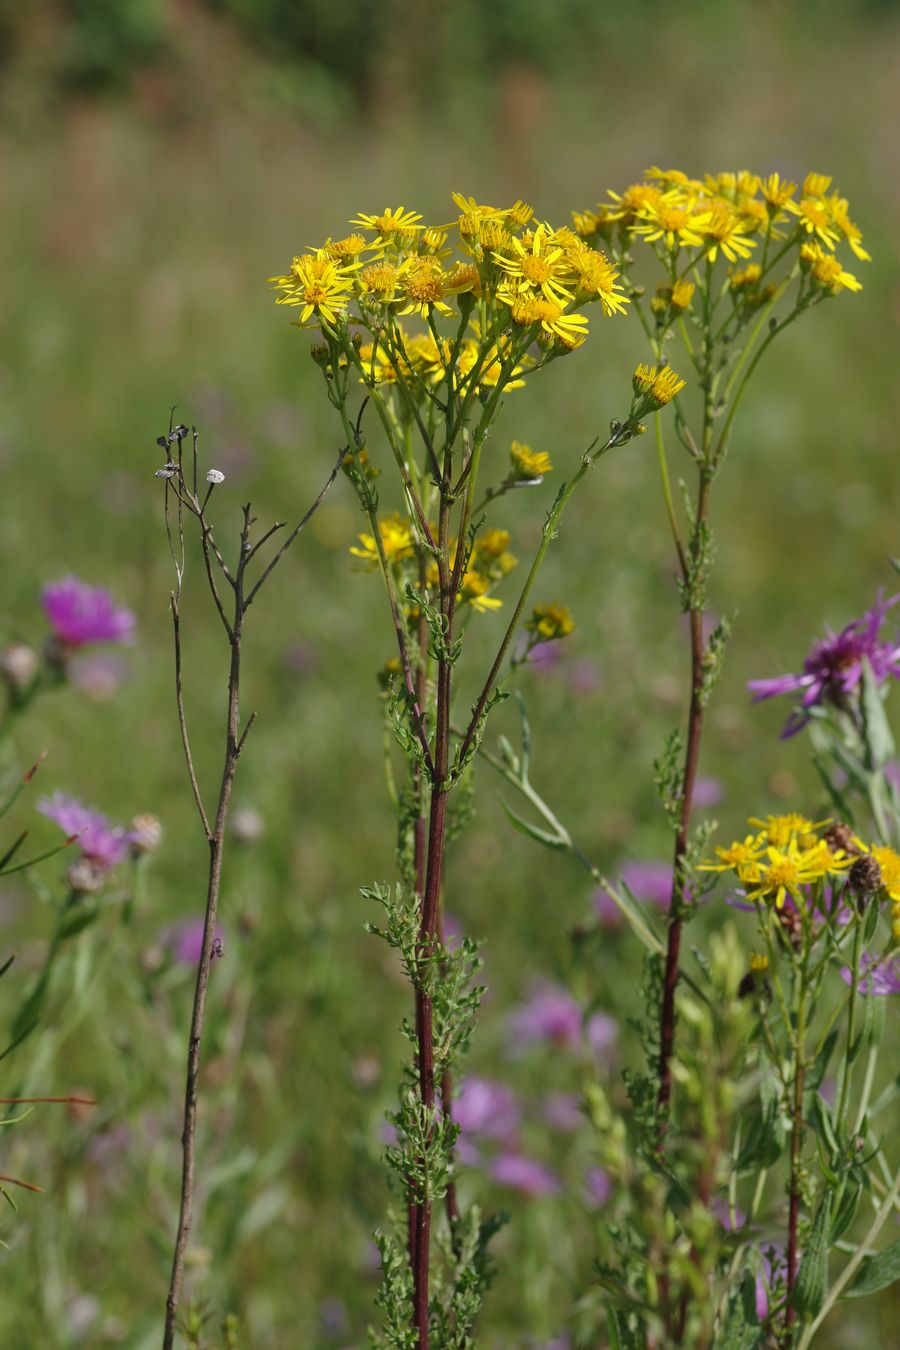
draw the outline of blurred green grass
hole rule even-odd
[[[306,346],[264,285],[298,249],[340,230],[353,213],[400,202],[444,220],[452,188],[490,200],[523,197],[556,221],[638,176],[648,164],[833,172],[874,255],[863,294],[826,305],[786,335],[757,378],[740,421],[714,510],[719,557],[710,604],[738,616],[725,674],[712,710],[701,771],[724,781],[723,831],[766,809],[814,807],[818,795],[800,743],[776,743],[784,708],[749,708],[745,679],[794,668],[825,622],[840,627],[891,581],[885,555],[896,551],[898,238],[898,31],[894,11],[843,23],[830,8],[787,18],[775,7],[690,5],[676,17],[649,5],[646,21],[596,51],[596,78],[551,79],[520,61],[503,68],[494,84],[446,79],[424,104],[388,82],[361,120],[316,125],[291,90],[292,72],[247,51],[232,30],[188,9],[172,66],[144,74],[115,102],[46,97],[39,43],[27,47],[3,84],[0,165],[4,184],[0,463],[5,491],[5,637],[40,641],[39,586],[69,570],[110,587],[140,615],[131,679],[103,706],[69,690],[48,697],[17,730],[11,763],[50,751],[40,778],[119,816],[156,810],[167,830],[131,931],[97,930],[95,959],[113,942],[111,968],[83,1021],[44,1068],[45,1089],[88,1084],[104,1103],[93,1122],[44,1114],[10,1144],[49,1193],[5,1225],[3,1342],[15,1347],[154,1343],[174,1220],[177,1128],[190,980],[175,972],[160,988],[140,965],[167,922],[202,911],[204,852],[184,779],[175,725],[167,599],[172,580],[155,471],[170,405],[200,426],[203,456],[229,475],[218,496],[219,530],[237,529],[238,503],[251,497],[260,520],[295,517],[318,490],[338,443]],[[234,853],[223,904],[228,957],[217,973],[203,1145],[204,1167],[228,1169],[198,1217],[195,1241],[211,1253],[205,1281],[217,1309],[239,1308],[253,1347],[359,1343],[372,1306],[365,1237],[385,1210],[376,1132],[399,1066],[405,991],[363,928],[359,884],[393,876],[392,821],[383,785],[376,671],[391,651],[378,584],[353,574],[346,548],[361,523],[341,483],[252,615],[243,705],[260,713],[235,796],[266,819],[264,841]],[[573,505],[540,587],[543,598],[565,597],[579,622],[563,671],[530,684],[538,783],[600,866],[668,853],[667,831],[651,787],[651,762],[682,709],[687,659],[652,448],[639,443],[602,466]],[[503,1016],[536,975],[568,979],[573,957],[565,931],[586,912],[590,888],[576,868],[509,834],[489,775],[481,774],[476,823],[451,856],[447,905],[486,945],[490,991],[474,1065],[499,1071]],[[497,1197],[515,1216],[499,1244],[501,1273],[484,1319],[484,1345],[517,1345],[556,1333],[592,1258],[587,1217],[564,1229],[561,1209]],[[638,325],[597,322],[589,345],[507,404],[503,432],[552,453],[559,475],[623,403],[629,369],[644,355]],[[225,655],[194,564],[187,603],[188,702],[199,769],[209,791],[218,770]],[[593,969],[600,1006],[636,1014],[637,952],[615,935]],[[47,920],[32,892],[18,887],[7,899],[22,969],[39,960]],[[516,1068],[522,1087],[578,1089],[580,1068]],[[90,1141],[123,1123],[131,1133],[125,1154],[97,1163]],[[327,1297],[347,1302],[350,1329],[329,1341],[319,1317]],[[513,500],[507,514],[525,555],[534,503]],[[80,1341],[72,1301],[88,1292],[102,1310]],[[567,673],[576,662],[596,663],[597,688],[574,694]],[[836,1330],[834,1344],[873,1344],[871,1323]],[[367,1089],[353,1078],[362,1058],[377,1060],[380,1077]],[[502,618],[483,619],[482,659]],[[497,713],[495,731],[516,732],[510,708]]]

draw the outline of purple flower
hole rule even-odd
[[[181,921],[169,926],[160,937],[160,943],[170,951],[173,959],[177,964],[195,966],[199,964],[202,953],[204,922],[202,918]],[[212,955],[213,959],[221,958],[224,933],[221,926],[216,924]]]
[[[858,984],[858,989],[862,994],[879,996],[900,994],[900,957],[895,957],[888,961],[877,961],[865,953],[861,959],[860,972],[861,978]],[[842,978],[849,986],[852,977],[850,968],[845,966],[841,971]]]
[[[551,674],[563,662],[564,658],[557,642],[550,641],[536,644],[530,651],[528,658],[528,664],[535,672]]]
[[[693,804],[696,808],[701,809],[713,807],[721,801],[724,794],[724,788],[720,781],[711,777],[699,777],[695,782],[693,794]]]
[[[71,683],[97,702],[103,702],[112,698],[127,675],[128,669],[125,659],[116,654],[96,652],[75,658],[68,664],[68,678]]]
[[[869,662],[876,684],[881,685],[890,675],[900,679],[900,645],[895,641],[882,641],[879,636],[888,610],[900,599],[899,594],[886,601],[880,592],[876,604],[861,617],[853,621],[837,635],[829,631],[826,637],[815,643],[803,664],[803,673],[747,682],[756,702],[787,693],[802,693],[800,705],[790,715],[782,732],[782,739],[793,736],[808,723],[812,707],[827,703],[841,708],[861,681],[865,660]]]
[[[600,1053],[609,1048],[616,1036],[615,1022],[602,1013],[593,1014],[586,1025],[581,1007],[568,991],[560,986],[545,982],[535,986],[530,998],[510,1015],[509,1026],[513,1040],[513,1053],[519,1055],[530,1046],[546,1041],[562,1048],[578,1047],[584,1035],[595,1051]]]
[[[513,1090],[503,1084],[484,1078],[469,1076],[463,1080],[453,1104],[452,1116],[465,1136],[479,1135],[485,1138],[509,1143],[515,1138],[521,1119],[521,1112]]]
[[[497,1156],[489,1165],[489,1173],[496,1182],[531,1196],[544,1196],[558,1193],[560,1189],[559,1179],[552,1171],[539,1161],[518,1153],[508,1153]]]
[[[55,636],[69,647],[79,647],[98,642],[132,642],[134,635],[135,617],[129,610],[117,608],[111,594],[104,588],[93,588],[71,575],[57,582],[47,585],[42,592],[42,605]]]
[[[608,1202],[613,1190],[613,1184],[607,1173],[598,1166],[593,1166],[587,1169],[584,1180],[584,1197],[587,1204],[595,1208],[601,1208]]]
[[[622,863],[619,870],[622,881],[639,901],[664,908],[669,906],[672,888],[672,867],[670,863],[655,861],[630,860]],[[603,926],[612,927],[619,925],[624,919],[611,896],[604,888],[600,887],[595,891],[593,901],[595,910]]]
[[[69,836],[77,836],[82,855],[103,869],[111,868],[126,857],[130,849],[131,837],[122,825],[114,824],[103,815],[84,806],[71,796],[58,791],[49,798],[45,798],[38,803],[38,810],[52,820]]]
[[[581,1107],[581,1099],[577,1094],[557,1092],[549,1094],[544,1100],[542,1113],[546,1122],[553,1128],[561,1132],[571,1133],[577,1131],[586,1122]]]

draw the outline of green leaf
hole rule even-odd
[[[567,841],[563,840],[557,835],[532,824],[517,814],[501,796],[499,800],[502,808],[507,817],[515,828],[527,836],[549,848],[556,850],[566,850],[569,846]]]
[[[855,1278],[849,1288],[844,1291],[844,1297],[857,1297],[872,1294],[890,1285],[900,1277],[900,1237],[876,1255],[864,1258]]]
[[[721,1329],[715,1341],[716,1350],[751,1350],[760,1344],[763,1333],[756,1313],[755,1280],[748,1271],[744,1276],[740,1286],[733,1292],[729,1301]]]
[[[863,1188],[860,1183],[848,1182],[832,1223],[831,1234],[831,1244],[838,1242],[849,1228],[855,1217]]]
[[[824,1042],[822,1048],[813,1064],[807,1072],[806,1083],[807,1087],[812,1090],[817,1090],[823,1081],[828,1063],[838,1038],[838,1030],[834,1029],[829,1033]]]
[[[819,1204],[789,1304],[805,1319],[816,1318],[824,1303],[827,1295],[827,1269],[830,1226],[831,1192],[826,1190]]]
[[[863,724],[863,733],[867,754],[867,767],[871,770],[880,768],[890,760],[894,752],[894,741],[887,719],[882,698],[868,659],[864,657],[862,665],[861,693],[860,700]]]

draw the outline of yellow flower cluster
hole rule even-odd
[[[658,292],[652,304],[657,313],[684,311],[692,298],[683,288],[687,274],[697,262],[707,258],[713,264],[720,254],[735,267],[731,286],[744,290],[743,300],[754,296],[750,285],[761,280],[775,260],[794,247],[799,248],[799,260],[811,287],[827,295],[862,288],[856,278],[842,267],[834,255],[838,245],[845,242],[860,261],[871,260],[862,243],[862,233],[850,217],[848,201],[832,188],[831,177],[810,172],[800,187],[774,173],[765,178],[747,171],[725,172],[695,180],[679,170],[648,169],[643,181],[610,196],[593,210],[572,213],[575,232],[586,241],[605,244],[617,256],[623,256],[633,238],[653,246],[673,278],[669,287]],[[741,266],[761,244],[762,265]]]
[[[605,315],[623,313],[628,302],[619,281],[619,273],[604,252],[588,245],[576,232],[534,220],[532,208],[519,201],[506,208],[496,208],[453,193],[458,218],[447,225],[427,226],[420,214],[398,206],[375,214],[360,214],[351,222],[355,232],[295,257],[288,273],[270,279],[279,293],[277,303],[299,308],[298,326],[319,326],[327,338],[352,323],[375,333],[389,327],[392,337],[380,349],[377,342],[360,356],[373,364],[373,383],[397,378],[398,362],[406,363],[426,380],[441,381],[450,362],[473,365],[483,340],[494,342],[498,369],[507,356],[510,340],[524,335],[557,352],[579,347],[589,332],[584,306],[596,301]],[[458,343],[437,344],[432,331],[440,318],[473,319],[475,337],[460,351]],[[407,340],[395,326],[397,318],[415,315],[431,329],[427,337]],[[480,374],[478,384],[490,383]]]
[[[484,530],[473,546],[460,582],[458,601],[480,612],[499,609],[503,602],[491,594],[492,587],[516,568],[518,559],[509,551],[510,535],[507,530],[493,528]],[[380,569],[382,553],[385,567],[400,575],[403,581],[418,585],[417,567],[405,568],[405,564],[416,558],[418,545],[411,520],[393,513],[377,519],[378,536],[364,531],[358,535],[359,544],[348,549],[351,555],[360,560],[363,570],[371,572]],[[439,584],[438,563],[422,549],[426,561],[425,585],[436,594]],[[456,565],[456,545],[451,543],[449,567]],[[420,611],[414,605],[407,616],[416,620]]]
[[[525,626],[527,631],[542,641],[553,641],[570,635],[574,631],[575,625],[570,609],[559,603],[536,605]]]
[[[700,863],[701,870],[734,873],[745,887],[748,900],[770,903],[781,909],[789,895],[799,910],[807,903],[802,888],[842,874],[853,864],[854,856],[843,848],[833,847],[820,833],[829,821],[814,822],[798,814],[791,814],[767,817],[765,821],[752,817],[748,823],[757,827],[757,832],[727,846],[716,848],[717,860]]]

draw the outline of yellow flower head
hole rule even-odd
[[[413,536],[410,522],[403,519],[398,513],[379,519],[379,532],[385,563],[389,566],[395,566],[413,555]],[[349,550],[352,555],[362,560],[365,570],[370,571],[379,567],[381,558],[376,537],[362,532],[359,536],[361,547],[353,547]]]
[[[358,287],[361,296],[368,300],[383,303],[393,301],[396,297],[399,275],[399,268],[388,262],[375,262],[358,274]]]
[[[843,290],[860,291],[863,287],[855,276],[845,271],[839,261],[833,255],[824,253],[817,243],[811,242],[802,245],[800,251],[801,266],[808,272],[814,284],[823,291],[833,295]]]
[[[509,453],[510,459],[511,477],[515,480],[536,480],[551,472],[553,467],[549,454],[545,452],[535,452],[527,445],[515,440],[511,444]]]
[[[834,194],[828,198],[827,205],[833,221],[838,230],[843,234],[856,257],[862,261],[871,261],[871,255],[861,246],[862,234],[860,230],[851,220],[848,213],[849,205],[846,199]]]
[[[509,257],[497,251],[492,255],[497,265],[525,291],[531,294],[539,294],[552,304],[563,304],[572,298],[572,291],[566,283],[571,282],[571,267],[561,247],[552,243],[551,233],[545,225],[539,224],[529,237],[511,239]]]
[[[344,267],[321,251],[294,258],[290,273],[286,276],[272,278],[276,288],[284,292],[275,303],[301,307],[300,325],[305,326],[313,315],[333,327],[347,308],[348,294],[353,285],[352,268]]]
[[[780,210],[786,206],[796,191],[797,185],[789,180],[782,179],[777,172],[760,181],[760,189],[764,200],[771,213]]]
[[[642,363],[635,370],[632,381],[635,394],[653,406],[660,408],[670,402],[685,386],[685,381],[666,365],[659,370],[654,366],[648,366]]]
[[[813,197],[820,197],[824,196],[831,184],[832,178],[823,174],[813,173],[809,173],[804,180],[802,191],[804,196]]]
[[[487,594],[490,583],[489,579],[477,571],[467,570],[463,576],[459,596],[460,602],[470,604],[472,608],[480,612],[485,612],[502,608],[502,601]]]
[[[728,847],[717,846],[715,850],[718,860],[712,861],[706,860],[699,865],[701,870],[718,872],[733,871],[743,882],[756,882],[759,878],[760,864],[765,848],[765,839],[760,836],[746,835],[743,841],[735,841]]]
[[[732,263],[739,257],[746,258],[750,256],[755,245],[755,241],[744,236],[756,227],[751,221],[742,218],[725,202],[713,205],[703,230],[706,237],[706,255],[715,262],[720,248],[725,257]]]
[[[405,235],[423,228],[417,224],[422,218],[421,214],[406,210],[401,206],[395,209],[387,208],[379,215],[370,215],[361,213],[349,223],[353,225],[376,232],[380,240],[400,232]]]
[[[633,233],[641,235],[648,244],[662,239],[670,251],[675,251],[682,245],[702,247],[704,240],[703,233],[711,219],[711,212],[702,210],[694,211],[689,207],[678,203],[667,193],[654,205],[645,207],[640,213],[640,221],[631,227]]]
[[[535,606],[531,616],[525,623],[526,630],[542,641],[551,641],[561,639],[571,634],[576,627],[569,609],[560,603],[552,603]]]
[[[732,271],[729,280],[729,284],[732,290],[750,289],[756,286],[760,279],[762,274],[761,266],[757,264],[751,264],[740,270]]]
[[[453,312],[444,300],[445,290],[445,274],[438,258],[426,255],[409,258],[402,263],[397,275],[397,281],[404,304],[397,312],[404,316],[415,312],[425,319],[433,310],[447,316]]]
[[[755,973],[762,973],[768,970],[769,966],[769,959],[768,955],[763,953],[751,952],[750,963],[751,971]]]
[[[818,841],[818,831],[831,824],[830,818],[815,822],[798,813],[789,813],[778,815],[769,815],[764,819],[750,817],[748,823],[757,827],[765,833],[767,843],[784,848],[794,837],[804,849],[814,846]]]
[[[579,295],[599,300],[604,313],[608,316],[626,312],[625,306],[630,303],[629,297],[625,295],[619,282],[619,274],[604,253],[586,248],[582,245],[580,249],[568,251],[567,256],[570,268],[577,278],[577,287]]]
[[[799,908],[805,900],[800,887],[821,881],[829,872],[828,863],[818,843],[812,849],[802,849],[794,837],[783,850],[769,845],[766,850],[769,862],[760,865],[757,883],[747,893],[747,899],[751,901],[762,900],[773,903],[780,910],[789,894]]]

